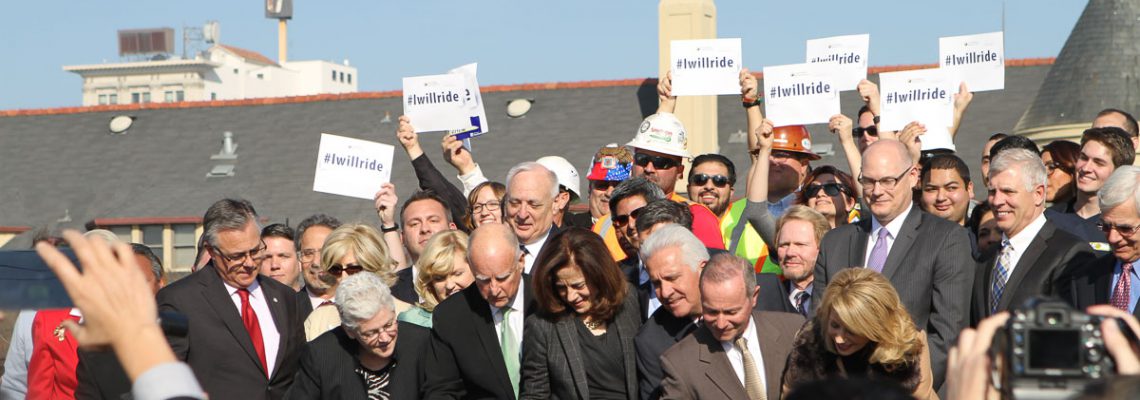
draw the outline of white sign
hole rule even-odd
[[[859,82],[866,78],[867,74],[869,43],[869,34],[860,34],[808,40],[806,46],[806,62],[831,65],[834,69],[835,82],[839,91],[855,90]]]
[[[955,84],[964,81],[972,92],[1004,89],[1005,67],[1003,32],[990,33],[940,38],[940,68],[945,70]]]
[[[483,102],[481,96],[480,87],[477,80],[477,63],[471,63],[450,70],[448,74],[458,74],[463,76],[465,81],[464,94],[464,105],[469,122],[467,127],[463,129],[449,131],[449,134],[455,135],[459,140],[463,140],[489,132],[489,126]]]
[[[828,64],[795,64],[791,65],[763,67],[764,99],[766,117],[778,125],[802,125],[818,123],[827,123],[832,116],[840,113],[839,91],[834,83],[833,66]]]
[[[394,147],[390,145],[329,134],[322,133],[313,185],[314,191],[372,200],[382,184],[390,181],[394,151]]]
[[[470,115],[465,104],[465,90],[467,86],[465,76],[458,74],[444,74],[403,78],[403,114],[409,117],[417,133],[423,132],[456,130],[468,127]]]
[[[672,95],[677,96],[686,96],[732,94],[740,95],[739,73],[742,67],[741,51],[741,38],[730,39],[676,40],[671,42],[670,47],[672,78]]]
[[[927,143],[938,144],[951,142],[948,129],[953,123],[953,99],[957,84],[950,80],[942,69],[924,69],[880,74],[881,118],[879,128],[884,131],[896,131],[901,130],[912,121],[917,121],[925,125],[928,131],[922,138],[925,147]]]

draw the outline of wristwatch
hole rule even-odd
[[[397,224],[392,225],[394,226],[388,227],[381,227],[381,232],[384,233],[394,232],[399,230],[399,225]]]
[[[763,101],[763,97],[759,97],[754,100],[750,102],[746,99],[742,99],[742,106],[746,109],[754,106],[758,106],[762,105]]]
[[[880,122],[880,116],[876,115],[873,115],[873,123],[875,124],[879,124]]]

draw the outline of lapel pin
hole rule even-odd
[[[278,300],[275,296],[273,299],[272,297],[272,301],[276,303],[278,302]]]

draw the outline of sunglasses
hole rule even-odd
[[[677,166],[679,163],[678,161],[668,157],[658,156],[654,156],[639,153],[634,155],[634,161],[636,165],[643,168],[647,167],[651,162],[655,169],[669,169]]]
[[[591,180],[592,189],[599,191],[606,191],[613,187],[620,185],[623,181],[615,181],[595,180]]]
[[[877,126],[873,125],[866,127],[858,127],[854,128],[853,133],[854,136],[862,136],[865,134],[869,135],[873,137],[878,137],[878,133]]]
[[[843,184],[832,182],[834,183],[819,184],[817,183],[808,185],[805,189],[805,195],[809,198],[814,197],[822,190],[827,196],[834,197],[839,196],[846,188]]]
[[[719,188],[723,188],[731,184],[730,180],[728,177],[721,175],[712,175],[712,176],[702,173],[690,175],[689,180],[690,185],[703,186],[711,179],[714,185]]]
[[[1123,236],[1129,237],[1136,233],[1140,230],[1140,226],[1133,226],[1112,224],[1102,221],[1095,225],[1103,232],[1107,235],[1112,231],[1115,230]]]
[[[363,271],[363,267],[358,264],[347,264],[342,266],[341,264],[332,264],[327,270],[328,273],[334,276],[339,277],[343,275],[343,274],[352,275]]]
[[[614,225],[619,228],[623,228],[629,223],[631,218],[636,221],[640,212],[644,207],[632,211],[629,215],[624,215],[614,216],[612,220]]]

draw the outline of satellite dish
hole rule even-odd
[[[109,129],[112,134],[124,134],[132,125],[135,118],[131,116],[123,115],[119,115],[112,118],[109,124]]]
[[[529,99],[518,98],[512,100],[507,103],[507,115],[511,118],[518,118],[522,117],[529,112],[532,106],[533,100]]]

